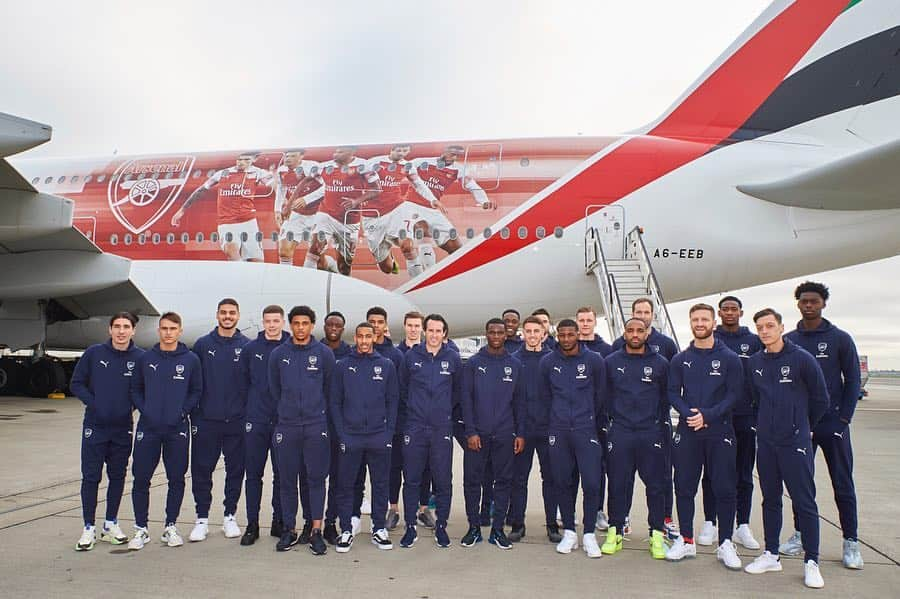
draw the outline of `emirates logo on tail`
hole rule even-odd
[[[129,160],[120,165],[110,178],[108,189],[108,204],[113,215],[120,224],[134,234],[140,234],[158,221],[176,201],[190,176],[195,160],[193,156],[181,155],[182,156],[159,157]]]

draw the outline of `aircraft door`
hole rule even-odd
[[[624,207],[617,204],[592,204],[586,208],[586,228],[594,227],[598,230],[601,245],[606,259],[623,259],[625,255],[625,220]]]

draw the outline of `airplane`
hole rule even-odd
[[[242,327],[258,330],[263,306],[309,304],[321,315],[337,308],[353,323],[371,305],[384,305],[396,332],[407,310],[443,313],[454,337],[480,333],[485,319],[511,306],[526,312],[543,305],[556,317],[573,313],[578,305],[597,303],[604,285],[585,271],[590,231],[598,231],[602,254],[619,258],[632,245],[643,245],[655,278],[669,302],[889,257],[900,253],[900,168],[900,5],[891,0],[775,0],[661,116],[637,130],[621,136],[530,139],[463,140],[350,147],[304,147],[303,159],[324,164],[349,151],[362,164],[404,145],[405,159],[423,181],[444,168],[440,201],[451,224],[449,252],[436,248],[435,265],[409,276],[401,248],[389,248],[396,267],[385,273],[367,247],[364,221],[348,276],[303,266],[308,245],[302,238],[289,264],[279,264],[276,212],[280,187],[272,182],[284,169],[288,148],[57,160],[5,158],[48,141],[52,132],[48,125],[0,114],[0,321],[0,347],[38,349],[30,364],[0,360],[0,392],[24,376],[35,395],[65,383],[61,366],[40,354],[44,348],[82,348],[107,338],[107,316],[124,308],[142,315],[135,342],[148,347],[155,341],[155,316],[170,308],[182,314],[189,343],[212,327],[216,301],[230,295],[241,301]],[[226,259],[217,208],[216,173],[241,166],[252,164],[254,182],[236,190],[255,208],[254,234],[240,240],[260,250],[263,263]],[[412,179],[404,182],[407,199],[419,192]],[[405,231],[415,238],[416,227],[407,222]]]

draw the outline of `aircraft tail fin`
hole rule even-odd
[[[641,133],[663,137],[690,139],[712,139],[730,143],[773,134],[827,115],[846,112],[833,123],[842,130],[850,128],[862,107],[900,96],[900,4],[893,0],[775,0],[661,117],[643,129]],[[896,137],[896,130],[887,139]]]

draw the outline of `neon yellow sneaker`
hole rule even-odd
[[[623,543],[623,539],[622,535],[617,534],[617,530],[616,527],[610,526],[607,531],[606,539],[601,548],[601,554],[613,555],[622,549]]]
[[[665,559],[666,555],[666,547],[664,541],[664,536],[662,532],[657,530],[653,530],[650,541],[650,552],[653,559]]]

